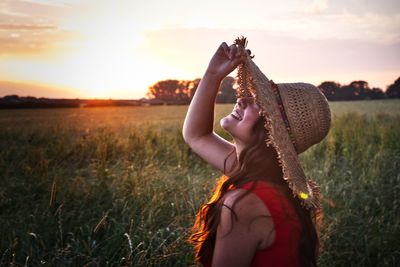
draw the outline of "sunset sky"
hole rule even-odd
[[[267,76],[277,82],[303,81],[318,84],[328,80],[346,84],[354,80],[366,80],[371,86],[384,89],[400,76],[400,0],[394,0],[294,0],[272,1],[258,0],[232,1],[144,0],[140,1],[110,0],[0,0],[0,97],[9,94],[28,95],[42,97],[137,99],[145,96],[148,87],[162,79],[193,79],[202,77],[209,60],[221,42],[232,43],[236,36],[245,35],[249,41],[248,46],[255,55],[255,61]]]

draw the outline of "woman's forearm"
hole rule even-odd
[[[184,122],[183,129],[183,136],[186,142],[190,143],[189,142],[196,139],[213,132],[214,116],[214,111],[215,101],[222,78],[218,75],[212,73],[207,70],[200,82],[197,89],[191,102]]]
[[[214,114],[214,109],[215,101],[221,81],[225,77],[236,68],[239,63],[243,61],[245,55],[239,53],[236,45],[227,46],[227,45],[224,41],[218,48],[210,61],[205,74],[201,80],[189,107],[185,120],[183,128],[183,136],[186,142],[190,144],[199,140],[203,137],[213,134]],[[216,141],[217,143],[221,143],[220,141]]]

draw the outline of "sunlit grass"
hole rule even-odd
[[[326,139],[319,145],[302,155],[302,159],[307,173],[311,177],[315,178],[321,186],[324,198],[325,218],[322,239],[323,252],[320,259],[321,266],[396,266],[400,259],[400,250],[397,237],[400,233],[400,142],[399,138],[400,130],[400,115],[393,116],[383,115],[370,116],[351,113],[335,117],[332,129]]]
[[[185,242],[199,205],[209,196],[211,188],[220,174],[193,154],[183,142],[180,131],[187,106],[155,107],[36,110],[0,110],[0,218],[0,265],[33,266],[82,266],[89,263],[95,263],[100,266],[187,266],[193,264],[192,248]],[[320,260],[320,266],[395,266],[400,260],[398,241],[400,234],[400,174],[400,123],[399,101],[381,102],[333,103],[334,118],[331,131],[325,140],[301,156],[307,174],[321,185],[324,196],[325,217],[322,237],[323,248]],[[218,119],[229,112],[233,105],[218,105],[216,111],[216,124],[219,132]],[[361,109],[356,105],[366,105]]]

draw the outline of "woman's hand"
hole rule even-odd
[[[214,55],[211,60],[207,69],[206,73],[213,75],[222,80],[225,77],[237,67],[245,59],[245,55],[241,54],[237,46],[235,45],[228,46],[224,41],[219,47]]]
[[[244,60],[246,55],[240,55],[238,47],[235,44],[228,47],[226,43],[222,43],[217,50],[210,62],[205,74],[201,80],[192,99],[185,119],[182,131],[185,142],[190,146],[192,150],[206,161],[218,169],[223,172],[230,169],[236,157],[230,157],[230,155],[236,155],[234,145],[216,134],[213,129],[214,125],[214,112],[215,102],[222,79],[228,75],[232,71]]]

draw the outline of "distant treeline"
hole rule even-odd
[[[353,100],[383,99],[386,98],[400,98],[400,78],[398,78],[393,84],[389,86],[385,92],[378,88],[369,88],[367,81],[354,81],[347,85],[341,85],[338,83],[328,81],[321,83],[318,87],[330,101]]]
[[[65,108],[88,107],[125,106],[164,105],[180,105],[189,104],[200,82],[200,78],[193,80],[167,80],[159,81],[148,88],[147,98],[135,100],[114,100],[110,99],[106,100],[90,99],[52,99],[48,98],[24,97],[16,95],[10,95],[0,98],[0,109],[15,108]],[[379,88],[370,88],[366,81],[354,81],[347,85],[342,85],[332,81],[326,81],[317,86],[325,95],[329,101],[360,100],[395,98],[400,98],[400,76],[395,82],[387,87],[385,92]],[[218,103],[234,103],[236,100],[235,85],[236,79],[229,76],[222,81],[216,101]]]
[[[88,107],[95,107],[118,106],[131,106],[148,105],[161,101],[144,99],[136,100],[114,100],[110,99],[106,100],[88,99],[53,99],[47,98],[25,97],[21,97],[17,95],[8,95],[0,99],[0,109],[15,108],[65,108]]]
[[[317,86],[324,93],[328,100],[333,101],[356,100],[381,99],[390,98],[400,98],[400,76],[393,84],[389,85],[385,91],[379,88],[370,88],[366,81],[354,81],[347,85],[341,85],[338,83],[331,81],[326,81]],[[188,104],[193,96],[199,84],[200,79],[196,79],[192,81],[182,80],[168,80],[160,81],[149,87],[147,96],[151,99],[162,101],[165,103],[184,104]],[[234,103],[236,99],[234,87],[235,87],[235,79],[229,75],[221,83],[219,92],[216,99],[217,103]]]

